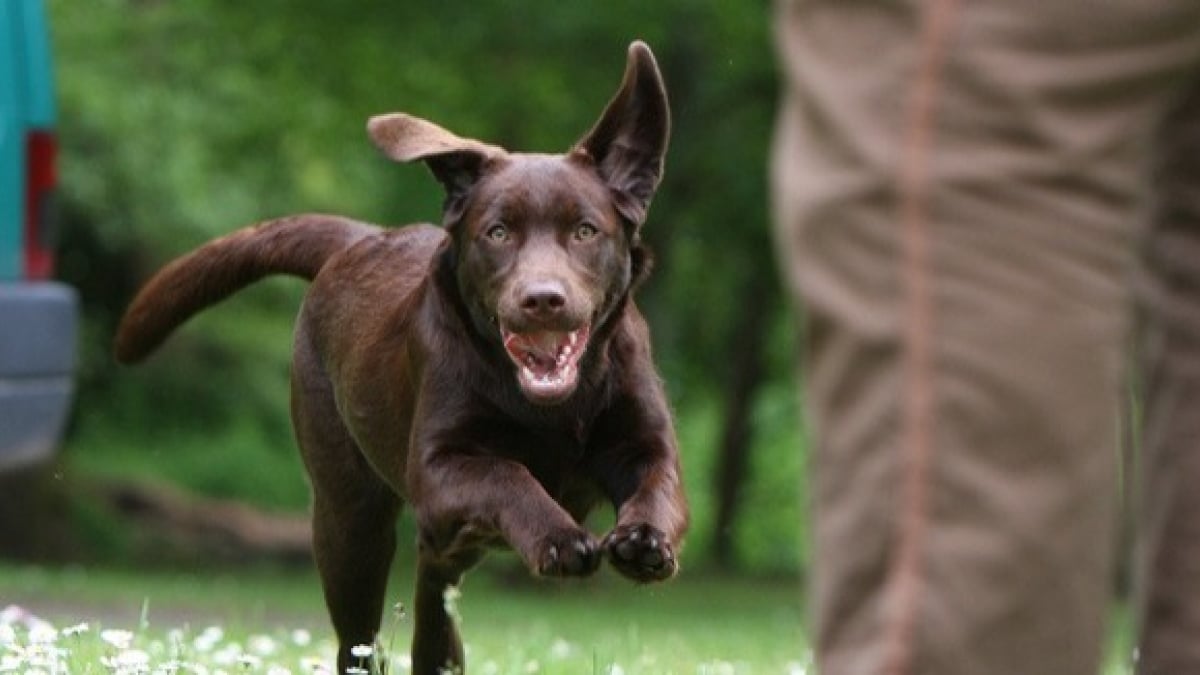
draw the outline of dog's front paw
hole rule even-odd
[[[591,534],[583,530],[557,532],[541,541],[541,549],[536,566],[537,575],[562,577],[573,576],[588,576],[598,569],[601,558],[599,544]]]
[[[620,573],[629,578],[642,583],[665,580],[673,576],[677,569],[676,557],[671,545],[661,531],[651,525],[644,524],[618,525],[605,538],[603,545],[611,563]]]

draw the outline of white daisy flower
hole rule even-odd
[[[128,649],[132,642],[134,636],[130,631],[115,629],[105,629],[100,632],[100,636],[103,641],[118,649]]]
[[[375,650],[373,645],[356,645],[351,648],[351,655],[356,658],[363,659],[373,656]]]

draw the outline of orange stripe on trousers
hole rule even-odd
[[[933,384],[932,343],[934,316],[931,282],[929,178],[937,105],[944,65],[947,43],[957,9],[957,0],[932,0],[921,5],[923,12],[918,68],[908,104],[898,179],[898,212],[901,230],[901,280],[904,297],[902,337],[901,463],[901,500],[898,525],[898,549],[889,571],[890,612],[884,621],[885,674],[905,675],[913,672],[915,628],[923,579],[922,558],[928,525],[930,469],[934,453],[935,395]]]

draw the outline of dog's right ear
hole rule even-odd
[[[398,162],[425,161],[446,192],[445,215],[448,221],[456,220],[466,195],[478,179],[487,160],[504,154],[504,149],[471,139],[462,138],[428,121],[402,113],[395,113],[370,117],[367,126],[369,135],[377,147],[390,158]]]

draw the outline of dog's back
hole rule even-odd
[[[442,332],[435,341],[421,336],[442,327],[419,327],[418,304],[432,300],[424,291],[431,280],[433,261],[448,239],[444,230],[428,225],[412,225],[359,240],[330,259],[311,285],[297,323],[293,364],[293,386],[328,388],[328,396],[296,396],[296,405],[308,405],[305,415],[328,418],[326,435],[350,434],[356,447],[308,438],[302,427],[296,433],[311,474],[323,476],[336,471],[331,465],[358,460],[345,454],[360,452],[398,495],[406,492],[402,480],[417,390],[416,381],[431,348],[458,354],[448,343],[456,336]]]

